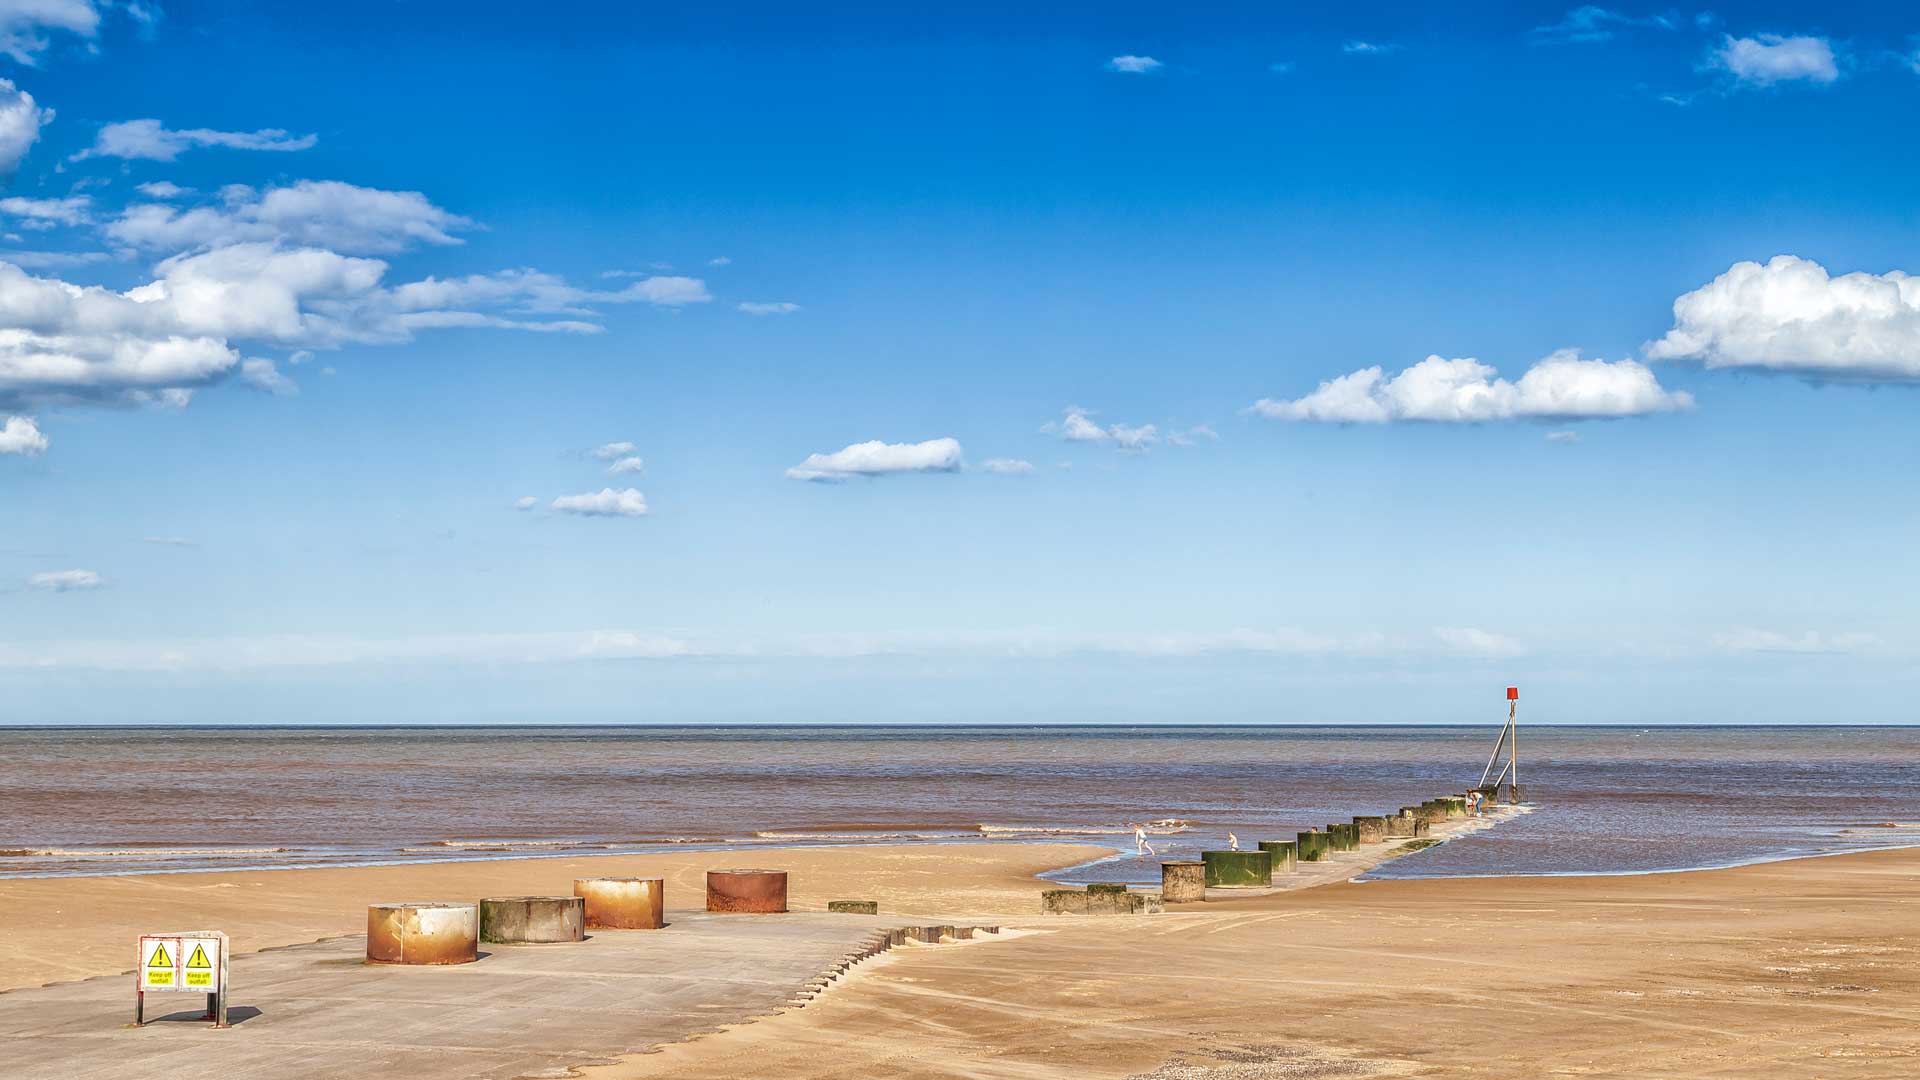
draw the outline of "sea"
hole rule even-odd
[[[740,855],[774,846],[1076,841],[1114,849],[1106,858],[1054,874],[1060,880],[1158,881],[1158,861],[1225,846],[1230,834],[1246,845],[1464,790],[1480,778],[1499,726],[809,726],[143,727],[0,727],[0,878],[361,865],[698,850]],[[1697,869],[1920,843],[1920,727],[1521,726],[1518,753],[1527,810],[1491,828],[1385,863],[1367,876],[1379,878],[1637,873]],[[1154,856],[1134,852],[1134,827],[1146,827]]]

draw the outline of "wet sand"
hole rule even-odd
[[[1140,918],[1026,920],[1042,934],[895,954],[804,1008],[593,1070],[591,1079],[744,1077],[1151,1077],[1155,1080],[1261,1080],[1288,1077],[1379,1077],[1909,1078],[1920,1074],[1920,851],[1885,851],[1691,873],[1611,877],[1392,881],[1334,884]]]

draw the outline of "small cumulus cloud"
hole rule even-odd
[[[730,257],[724,256],[718,256],[707,260],[706,265],[713,267],[723,267],[731,265],[733,261]]]
[[[1385,42],[1374,42],[1362,40],[1349,40],[1342,45],[1342,52],[1347,55],[1366,56],[1378,56],[1390,54],[1401,50],[1403,46],[1397,43]]]
[[[13,173],[39,138],[42,128],[54,119],[55,111],[39,107],[32,95],[18,88],[9,80],[0,77],[0,173]]]
[[[514,501],[513,505],[516,510],[523,511],[531,510],[537,506],[539,502],[538,498],[534,496],[524,496]]]
[[[643,459],[637,456],[630,456],[620,458],[612,462],[606,470],[606,474],[617,476],[643,473],[645,469],[645,464]]]
[[[999,458],[994,458],[983,462],[982,467],[985,471],[999,475],[1015,476],[1032,474],[1036,468],[1029,462],[1021,459]]]
[[[1153,57],[1141,55],[1121,55],[1110,58],[1106,66],[1109,71],[1130,74],[1147,74],[1162,68],[1164,63]]]
[[[632,454],[637,449],[636,444],[628,441],[619,441],[605,444],[589,452],[589,456],[597,460],[610,461]]]
[[[1822,37],[1762,34],[1752,37],[1725,36],[1721,45],[1710,54],[1707,66],[1727,72],[1738,86],[1764,88],[1792,82],[1831,84],[1841,77],[1836,55],[1829,40]]]
[[[590,517],[638,517],[648,515],[649,509],[642,493],[632,488],[618,491],[604,487],[600,492],[557,497],[549,506],[557,512]]]
[[[30,230],[45,230],[61,226],[77,226],[91,223],[92,199],[85,195],[72,195],[60,198],[36,198],[16,196],[0,198],[0,212],[19,220],[21,227]]]
[[[0,454],[34,456],[42,453],[49,447],[49,441],[37,426],[35,418],[24,416],[6,416],[0,423]]]
[[[1549,432],[1545,435],[1545,441],[1555,444],[1564,445],[1578,444],[1581,440],[1578,433],[1570,430],[1558,430]]]
[[[255,389],[276,396],[296,396],[299,392],[298,385],[291,379],[281,373],[271,359],[261,358],[252,358],[242,361],[239,377],[242,382]]]
[[[55,592],[86,591],[100,588],[106,583],[101,575],[91,570],[73,569],[67,570],[41,572],[30,575],[27,579],[28,588],[40,591]]]
[[[836,452],[811,454],[799,464],[786,470],[785,475],[790,479],[818,482],[837,482],[858,476],[873,477],[901,473],[954,472],[962,466],[963,458],[962,446],[955,438],[947,437],[916,443],[887,443],[877,440],[852,444]]]
[[[1143,452],[1163,440],[1155,424],[1135,425],[1116,423],[1104,426],[1091,419],[1094,413],[1079,406],[1067,406],[1061,420],[1049,422],[1040,428],[1042,433],[1056,435],[1067,441],[1110,445],[1124,451]]]
[[[761,316],[790,314],[801,310],[801,306],[796,303],[784,302],[742,302],[737,305],[738,310],[749,315]]]
[[[1741,261],[1705,285],[1674,300],[1674,325],[1664,337],[1645,346],[1644,354],[1654,360],[1694,360],[1707,367],[1772,371],[1838,381],[1920,381],[1920,279],[1898,270],[1880,274],[1854,272],[1834,277],[1817,261],[1781,254],[1764,263]]]
[[[193,189],[180,186],[168,181],[155,181],[138,184],[135,189],[152,199],[174,199],[192,193]]]
[[[1539,361],[1514,382],[1498,377],[1497,370],[1472,358],[1450,359],[1433,356],[1390,377],[1377,365],[1323,382],[1313,393],[1291,400],[1260,399],[1249,410],[1257,415],[1286,422],[1381,423],[1408,421],[1468,423],[1520,419],[1605,419],[1685,410],[1693,407],[1691,394],[1663,389],[1649,367],[1631,360],[1610,361],[1580,359],[1576,351],[1568,348]]]

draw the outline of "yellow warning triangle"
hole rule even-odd
[[[200,943],[196,943],[192,953],[187,962],[186,966],[190,969],[209,969],[211,966]]]
[[[164,943],[160,943],[151,956],[148,964],[149,968],[171,968],[173,964],[165,947]]]

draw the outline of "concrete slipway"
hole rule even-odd
[[[775,1011],[901,920],[861,916],[810,914],[755,916],[679,911],[664,930],[594,931],[585,943],[524,946],[482,945],[480,962],[450,967],[382,967],[363,964],[365,939],[357,936],[233,957],[229,1030],[199,1022],[205,998],[191,994],[149,995],[147,1027],[132,1029],[133,979],[127,974],[0,994],[0,1074],[13,1080],[236,1078],[406,1077],[410,1080],[504,1080],[524,1076],[565,1076],[570,1066],[602,1061]]]

